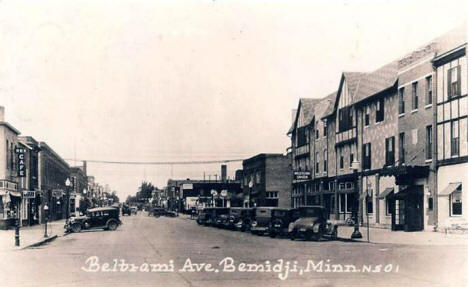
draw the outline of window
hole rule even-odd
[[[297,146],[302,146],[307,144],[308,143],[306,129],[305,127],[302,127],[297,129]]]
[[[369,169],[371,169],[371,143],[367,143],[362,146],[362,150],[363,160],[362,159],[363,164],[363,168],[364,170]]]
[[[391,199],[391,195],[387,195],[385,199],[386,203],[386,214],[387,216],[391,215],[393,210],[394,210],[395,202],[396,201]]]
[[[449,70],[448,69],[447,80],[448,97],[449,99],[457,96],[460,96],[460,65]]]
[[[450,195],[450,199],[451,215],[453,216],[457,216],[462,215],[462,193],[461,189],[454,192]]]
[[[417,110],[418,108],[418,94],[417,92],[418,84],[419,83],[415,82],[413,83],[412,84],[412,110]]]
[[[319,130],[317,127],[316,132],[316,139],[320,138],[319,137]]]
[[[428,76],[427,78],[426,76],[426,105],[431,105],[432,103],[432,76]]]
[[[366,105],[364,109],[365,109],[365,126],[368,126],[369,124],[370,116],[369,112],[370,114],[370,109],[369,105]]]
[[[405,90],[404,88],[400,88],[399,91],[399,114],[404,114],[405,112],[405,98],[404,100],[405,94]]]
[[[459,153],[459,133],[458,120],[451,122],[451,155],[454,156],[458,155]]]
[[[399,134],[399,163],[402,164],[405,162],[405,132],[404,134],[403,132]]]
[[[432,147],[433,141],[432,126],[430,125],[428,126],[426,126],[426,159],[432,159]]]
[[[428,200],[428,210],[433,210],[433,202],[434,202],[432,197],[429,197]]]
[[[10,169],[13,170],[14,170],[14,151],[13,142],[11,142],[10,145]]]
[[[353,123],[353,118],[352,113],[350,107],[344,107],[339,110],[339,125],[338,123],[339,132],[345,131],[350,129],[354,126]]]
[[[377,101],[376,114],[376,122],[380,122],[384,120],[384,99],[382,98]]]
[[[323,136],[326,137],[327,135],[327,126],[324,122],[323,127]]]
[[[344,158],[342,149],[340,149],[340,169],[343,169],[344,167]]]
[[[256,174],[256,182],[258,185],[261,181],[261,175],[260,171],[257,171]]]
[[[6,140],[6,157],[7,169],[11,168],[10,167],[10,157],[9,146],[9,142],[10,141]]]
[[[352,164],[354,160],[354,155],[352,151],[350,154],[350,161],[349,166],[352,167]]]
[[[319,154],[317,151],[316,155],[316,159],[315,157],[316,163],[316,173],[319,173],[319,160],[318,156],[319,158]]]
[[[327,172],[327,150],[325,150],[324,153],[324,164],[323,171],[326,172]]]
[[[386,142],[385,140],[386,146],[386,165],[389,166],[394,164],[394,137],[389,137],[391,138],[386,138]]]

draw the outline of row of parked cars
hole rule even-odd
[[[273,238],[277,236],[287,236],[292,240],[299,238],[318,240],[325,236],[336,239],[338,234],[338,226],[346,224],[337,220],[329,220],[328,212],[325,207],[316,205],[317,206],[306,206],[295,208],[287,208],[267,207],[245,208],[235,207],[231,208],[217,207],[209,207],[205,208],[198,213],[197,224],[241,231],[259,235],[267,234]]]
[[[176,212],[168,210],[164,208],[160,207],[154,207],[148,210],[148,215],[151,216],[158,217],[163,216],[172,217],[176,217],[178,216]]]

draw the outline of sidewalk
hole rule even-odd
[[[42,242],[47,239],[52,240],[59,236],[62,236],[64,233],[64,229],[65,219],[49,222],[48,222],[47,226],[48,232],[48,238],[44,238],[44,224],[38,224],[33,226],[21,227],[20,230],[20,247],[15,246],[15,229],[7,230],[0,230],[0,251],[18,250],[24,248],[33,244],[38,244]]]
[[[468,234],[447,234],[440,232],[423,231],[417,232],[391,231],[390,229],[374,228],[370,227],[369,230],[371,243],[401,244],[416,245],[468,245]],[[338,229],[338,237],[345,239],[350,239],[354,229],[352,226],[340,226]],[[359,229],[363,237],[362,239],[358,239],[355,241],[367,242],[367,227],[364,226]]]

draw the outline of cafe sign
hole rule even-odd
[[[311,179],[311,172],[309,171],[294,171],[294,179],[297,180],[307,180]]]
[[[17,155],[17,160],[18,164],[17,169],[17,176],[20,177],[26,177],[26,166],[25,157],[26,149],[22,148],[17,148],[16,147],[15,152]]]
[[[32,190],[33,191],[29,190],[24,190],[23,193],[23,198],[28,199],[34,199],[36,196],[36,191]]]

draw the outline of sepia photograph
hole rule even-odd
[[[0,0],[0,287],[125,287],[130,286],[169,287],[468,287],[468,0],[334,0],[94,0]]]

